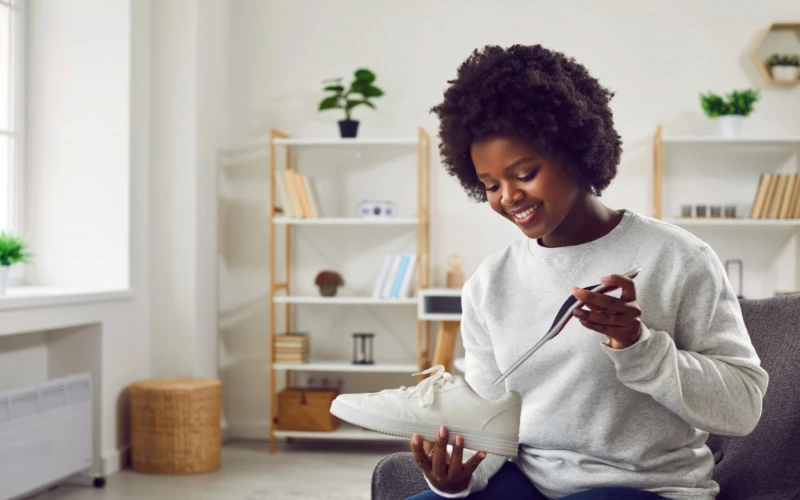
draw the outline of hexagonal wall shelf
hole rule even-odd
[[[758,42],[755,49],[752,53],[752,57],[756,66],[766,81],[771,84],[786,85],[795,85],[800,84],[800,79],[792,80],[776,80],[773,76],[769,68],[766,64],[766,60],[774,53],[791,54],[800,54],[800,22],[794,22],[790,23],[774,23],[765,32]]]

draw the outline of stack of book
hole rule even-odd
[[[390,299],[406,298],[412,295],[414,285],[416,281],[417,256],[415,254],[401,253],[394,253],[386,256],[384,260],[383,265],[374,286],[373,294],[373,298]]]
[[[299,173],[292,169],[287,169],[282,172],[276,173],[275,184],[278,200],[280,200],[281,208],[284,215],[288,217],[311,218],[322,217],[319,199],[313,179],[306,175]]]
[[[791,219],[800,218],[800,174],[787,174],[765,173],[761,175],[755,200],[751,214],[752,219]]]
[[[275,363],[288,364],[303,364],[308,362],[310,349],[309,346],[309,337],[308,333],[302,332],[291,332],[284,334],[275,336],[273,355]]]

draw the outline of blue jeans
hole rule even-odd
[[[531,482],[513,462],[507,462],[489,481],[486,489],[467,496],[471,500],[493,500],[497,499],[510,500],[547,500],[544,496],[537,490]],[[665,498],[654,493],[627,488],[617,487],[602,487],[584,491],[567,496],[562,500],[656,500]],[[409,498],[408,500],[434,500],[442,498],[430,490]]]

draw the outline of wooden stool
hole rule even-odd
[[[442,321],[438,329],[432,366],[442,364],[447,372],[452,372],[454,357],[454,352],[460,326],[460,321]]]
[[[141,381],[130,385],[131,463],[132,469],[137,472],[174,475],[210,472],[219,469],[221,461],[221,381],[213,379],[191,378],[168,378]]]

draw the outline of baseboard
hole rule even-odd
[[[104,454],[102,461],[102,475],[105,477],[115,474],[121,470],[128,468],[130,464],[130,446],[125,447],[108,454]]]
[[[270,426],[268,421],[252,421],[250,422],[232,422],[228,423],[225,434],[227,439],[268,440],[270,439]]]

